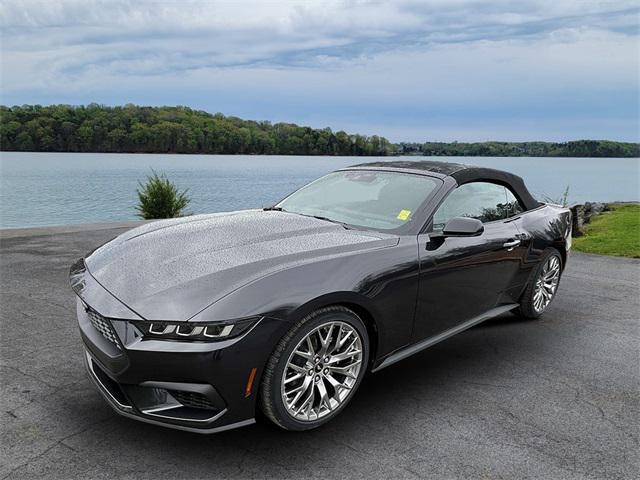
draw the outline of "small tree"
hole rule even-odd
[[[136,190],[139,198],[139,202],[136,208],[140,217],[147,219],[173,218],[186,215],[184,211],[191,199],[187,195],[187,190],[179,192],[176,186],[168,179],[164,173],[159,175],[152,169],[152,175],[148,176],[146,184],[139,183],[140,188]]]

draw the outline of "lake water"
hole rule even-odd
[[[398,157],[330,157],[119,154],[23,153],[1,152],[0,160],[0,228],[91,223],[136,219],[136,187],[151,171],[164,172],[181,188],[188,188],[192,200],[189,209],[192,213],[214,212],[266,206],[274,203],[296,188],[324,174],[341,167],[369,161],[398,159]],[[461,157],[429,157],[434,160],[459,162],[508,170],[523,177],[533,194],[541,200],[545,197],[560,198],[568,184],[570,203],[589,201],[640,201],[640,159]],[[408,157],[413,161],[428,157]]]

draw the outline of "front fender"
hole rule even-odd
[[[378,347],[378,354],[384,354],[408,343],[411,337],[416,302],[418,273],[417,252],[417,238],[413,237],[402,237],[396,246],[321,260],[296,266],[274,273],[243,286],[222,298],[192,318],[191,321],[212,321],[263,315],[294,322],[317,308],[338,303],[351,303],[366,309],[374,319],[382,340]]]

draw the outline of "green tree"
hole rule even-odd
[[[371,137],[339,131],[335,133],[329,128],[318,129],[287,123],[258,122],[195,110],[183,106],[171,107],[146,107],[129,104],[117,107],[90,104],[85,106],[49,105],[0,106],[0,148],[5,151],[55,151],[169,153],[330,155],[431,155],[466,156],[483,155],[528,156],[640,157],[640,144],[595,140],[581,140],[563,143],[541,142],[520,142],[446,143],[436,142],[391,144],[386,138],[375,135]]]

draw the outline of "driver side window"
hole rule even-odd
[[[468,217],[478,219],[484,223],[507,218],[513,215],[513,205],[508,202],[507,195],[507,189],[503,186],[486,182],[474,182],[465,184],[453,190],[440,206],[433,217],[433,231],[441,230],[449,220],[455,217]]]

